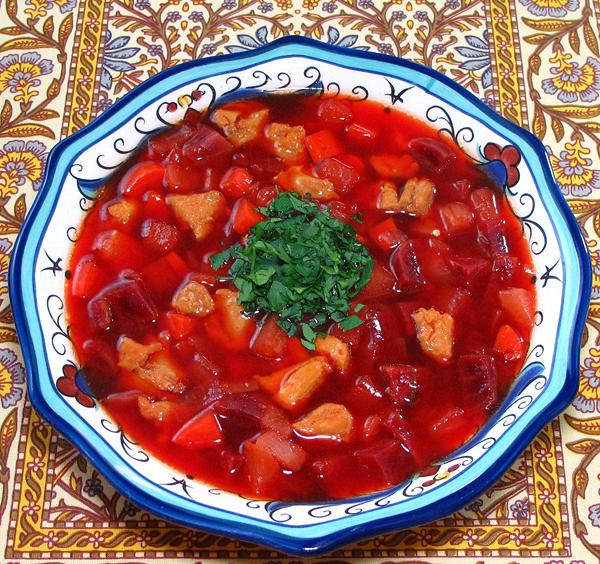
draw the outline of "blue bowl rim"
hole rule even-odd
[[[574,216],[554,180],[543,143],[526,130],[507,120],[492,110],[470,92],[437,71],[410,61],[382,54],[349,49],[301,37],[291,36],[282,38],[257,49],[186,62],[165,70],[150,78],[120,99],[89,124],[58,143],[49,154],[44,181],[37,197],[19,233],[13,251],[9,271],[9,289],[13,312],[27,371],[27,387],[30,399],[35,409],[81,451],[116,488],[142,508],[174,522],[211,532],[271,546],[290,554],[320,554],[365,537],[438,519],[459,509],[470,500],[480,495],[502,475],[518,455],[546,424],[567,406],[576,392],[578,383],[580,344],[591,295],[592,270],[585,241]],[[259,525],[244,529],[231,520],[231,513],[223,512],[223,518],[212,518],[165,505],[128,482],[99,456],[90,442],[56,414],[40,392],[35,350],[27,326],[24,299],[18,283],[23,264],[27,259],[23,251],[28,234],[38,217],[43,199],[51,183],[51,176],[46,172],[54,169],[66,147],[75,142],[78,138],[107,120],[131,99],[173,74],[217,61],[233,61],[265,55],[284,46],[297,48],[296,56],[303,56],[302,46],[334,54],[378,61],[413,70],[434,80],[453,90],[492,120],[519,137],[534,150],[544,171],[544,183],[567,225],[581,273],[580,293],[568,348],[568,362],[564,385],[545,411],[530,423],[504,453],[503,460],[483,477],[441,502],[408,515],[389,516],[356,526],[334,531],[327,535],[319,535],[320,524],[312,525],[315,534],[295,537],[292,528],[273,530],[272,523],[268,529]]]

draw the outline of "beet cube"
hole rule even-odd
[[[496,367],[494,357],[485,353],[475,353],[461,356],[458,360],[457,365],[457,380],[464,398],[466,405],[476,405],[481,406],[484,410],[489,411],[496,407],[498,400],[498,380]]]

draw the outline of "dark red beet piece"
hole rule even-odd
[[[371,413],[376,413],[384,404],[384,395],[369,375],[361,375],[356,378],[353,386],[347,391],[344,400],[350,408],[358,413],[364,414]]]
[[[466,282],[472,282],[480,278],[485,278],[488,273],[489,275],[490,267],[490,261],[482,258],[474,257],[457,257],[449,259],[449,264],[464,278]]]
[[[167,223],[152,219],[148,219],[142,224],[141,233],[142,240],[147,248],[157,253],[166,253],[174,249],[177,245],[179,238],[179,232],[176,227]]]
[[[496,367],[494,359],[491,355],[484,353],[475,353],[460,356],[458,360],[457,365],[457,380],[467,405],[471,403],[479,405],[484,409],[488,411],[492,410],[496,405],[498,400],[498,381]]]
[[[199,125],[197,133],[193,137],[186,141],[182,148],[183,155],[188,158],[196,161],[213,160],[232,150],[232,145],[225,137],[210,127],[203,125]]]
[[[499,280],[502,282],[508,281],[512,278],[519,267],[520,263],[518,258],[511,256],[499,256],[494,259],[492,265],[492,275],[493,279]]]
[[[355,169],[343,163],[337,159],[329,157],[319,161],[314,167],[315,172],[319,178],[326,179],[332,182],[336,191],[340,194],[344,194],[354,188],[359,180],[359,176]]]
[[[375,473],[388,484],[397,483],[411,474],[415,467],[412,458],[403,445],[399,442],[393,439],[386,439],[366,448],[356,451],[355,456],[359,463],[367,467],[370,471]]]
[[[411,140],[408,144],[409,151],[414,159],[425,168],[431,172],[438,173],[442,172],[456,159],[456,155],[452,151],[444,142],[436,139],[425,137],[419,137]]]
[[[477,226],[477,241],[485,255],[492,258],[498,255],[508,253],[508,245],[506,237],[506,229],[505,220],[502,219],[498,220],[489,220],[484,222],[480,222]]]
[[[390,259],[390,265],[397,282],[397,286],[403,291],[408,292],[412,292],[417,290],[426,283],[426,281],[421,271],[420,265],[418,261],[413,242],[409,240],[402,243],[394,250]]]
[[[381,370],[388,382],[388,386],[385,391],[396,404],[404,405],[414,403],[418,398],[419,390],[419,386],[417,378],[417,368],[409,365],[401,364],[389,364],[381,366]]]

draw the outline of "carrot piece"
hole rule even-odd
[[[245,168],[240,167],[231,167],[224,174],[220,182],[220,189],[226,194],[233,197],[239,197],[245,195],[250,189],[254,181],[252,174]]]
[[[146,250],[138,240],[130,235],[117,230],[110,230],[99,233],[94,240],[93,247],[102,261],[115,269],[121,270],[125,268],[137,269],[146,264],[148,258]]]
[[[408,154],[401,155],[391,154],[372,155],[369,159],[371,165],[378,175],[383,178],[402,179],[407,179],[413,177],[419,173],[420,167],[418,163]]]
[[[322,130],[305,137],[305,144],[313,161],[314,162],[318,162],[325,158],[335,156],[343,151],[343,147],[332,132],[329,130]]]
[[[168,311],[166,314],[166,322],[167,328],[171,336],[177,340],[181,340],[192,332],[196,326],[196,322],[192,317],[172,311]]]
[[[288,338],[284,330],[278,326],[276,315],[270,315],[263,323],[261,327],[255,332],[250,344],[250,349],[256,354],[269,358],[281,358],[285,355],[287,348]]]
[[[369,127],[355,123],[351,123],[346,129],[346,132],[348,137],[352,142],[367,145],[374,143],[378,136],[378,131]]]
[[[499,329],[494,343],[493,350],[504,357],[504,360],[509,362],[519,360],[523,353],[523,344],[520,336],[510,325],[502,325]]]
[[[145,161],[132,166],[119,182],[118,191],[120,195],[128,195],[134,197],[140,197],[146,192],[150,190],[162,190],[165,173],[165,169],[162,164],[152,161]]]
[[[244,198],[240,198],[235,204],[231,216],[231,225],[234,231],[240,235],[247,233],[252,227],[263,220],[264,216],[258,212],[252,203],[248,200]]]
[[[222,442],[223,436],[221,427],[213,411],[209,409],[199,413],[182,426],[172,438],[172,442],[182,447],[200,449],[209,448]]]
[[[402,242],[408,238],[397,226],[393,218],[390,217],[369,229],[368,233],[371,238],[382,250],[387,251],[397,246]]]

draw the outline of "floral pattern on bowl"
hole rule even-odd
[[[79,448],[116,487],[140,505],[171,520],[196,527],[273,546],[289,553],[318,553],[362,537],[439,518],[456,510],[491,485],[542,427],[566,406],[577,390],[579,343],[590,293],[590,263],[577,226],[554,182],[542,144],[527,132],[501,118],[461,88],[430,69],[381,55],[360,53],[292,37],[256,50],[186,64],[167,70],[138,87],[89,126],[60,143],[51,154],[39,197],[19,237],[11,266],[11,299],[27,365],[29,394],[35,407]],[[535,326],[525,365],[505,401],[476,437],[438,465],[389,490],[354,499],[298,504],[250,500],[191,480],[153,458],[128,438],[91,397],[77,366],[64,310],[65,267],[80,223],[93,202],[94,194],[150,133],[181,120],[189,108],[203,110],[219,99],[266,91],[306,91],[327,95],[379,100],[431,124],[442,135],[450,136],[465,153],[503,188],[515,214],[521,219],[533,256],[538,299]]]

